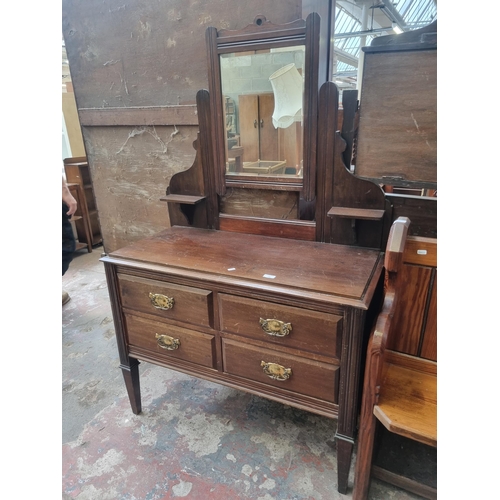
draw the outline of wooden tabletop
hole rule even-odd
[[[329,294],[363,302],[367,293],[371,293],[374,285],[382,270],[382,253],[377,250],[315,242],[195,228],[174,226],[151,237],[139,241],[113,252],[102,260],[118,263],[124,259],[156,266],[206,273],[229,279],[252,280],[271,287],[290,287],[325,294]]]

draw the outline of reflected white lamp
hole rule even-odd
[[[302,120],[303,79],[293,62],[277,70],[269,77],[273,90],[275,101],[275,106],[272,118],[273,124],[275,128],[287,128],[294,122]]]

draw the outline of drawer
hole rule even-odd
[[[153,280],[119,274],[119,287],[123,307],[138,311],[157,315],[166,319],[171,319],[212,328],[213,322],[211,321],[213,308],[211,291]]]
[[[339,367],[337,366],[285,354],[269,349],[265,349],[228,339],[223,339],[223,358],[224,372],[230,375],[238,376],[286,390],[317,398],[328,402],[337,403]],[[270,374],[278,377],[278,379],[271,378],[265,371],[266,369]],[[278,366],[271,365],[263,366],[267,363],[273,363]]]
[[[277,344],[321,354],[333,357],[340,358],[342,334],[342,316],[309,310],[258,300],[229,295],[219,294],[219,303],[221,331],[245,336]],[[289,328],[280,328],[279,323],[265,322],[267,320],[277,320],[285,324],[289,324]],[[266,333],[266,329],[271,333]]]
[[[210,368],[215,368],[215,337],[212,335],[194,331],[168,324],[149,320],[132,315],[126,314],[125,317],[128,343],[130,347],[136,347],[152,351],[165,357],[170,358],[177,358]]]

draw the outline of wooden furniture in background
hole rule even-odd
[[[240,139],[243,150],[243,159],[245,163],[260,161],[286,161],[286,166],[292,169],[294,174],[299,172],[302,155],[302,137],[300,131],[300,123],[296,122],[286,128],[275,128],[272,121],[272,117],[274,110],[274,95],[270,92],[260,94],[247,94],[239,96],[239,111]]]
[[[77,209],[71,218],[70,221],[75,223],[75,229],[77,221],[81,226],[80,234],[77,230],[76,246],[75,250],[77,251],[84,248],[87,248],[88,252],[92,252],[91,237],[88,214],[85,212],[86,208],[86,203],[84,203],[84,195],[82,187],[79,183],[67,183],[69,190],[77,202]],[[80,241],[80,235],[82,231],[84,236],[83,241]]]
[[[89,253],[94,246],[102,243],[102,238],[92,182],[89,166],[86,157],[72,157],[63,160],[67,183],[78,184],[81,188],[82,195],[78,207],[78,213],[82,218],[75,222],[79,242],[84,243],[89,246]]]
[[[388,431],[433,447],[437,447],[437,241],[429,238],[407,237],[410,220],[403,217],[397,219],[392,226],[385,256],[386,287],[383,307],[369,340],[364,381],[353,500],[363,500],[367,498],[371,475],[429,499],[435,499],[437,493],[435,488],[372,465],[376,426],[380,422]]]
[[[243,157],[243,162],[254,162],[258,160],[278,160],[278,130],[273,127],[272,120],[272,116],[274,109],[274,96],[272,93],[239,95],[239,121],[240,143],[244,150]]]
[[[369,47],[365,47],[363,77],[360,100],[356,174],[362,177],[402,187],[436,188],[437,182],[437,21],[428,27],[403,34],[376,38]]]
[[[359,178],[366,179],[384,187],[389,218],[392,222],[402,215],[412,220],[410,235],[437,238],[437,122],[437,21],[423,28],[396,35],[382,36],[374,39],[369,47],[364,47],[364,65],[360,96],[354,91],[343,91],[343,113],[342,136],[347,143],[343,157],[344,163]],[[356,226],[356,236],[366,235],[376,223],[352,219]],[[340,185],[336,183],[337,192],[336,203],[340,206],[344,205],[344,197],[350,197],[352,190],[339,190]],[[332,228],[333,233],[348,232],[348,221],[344,221],[345,227]]]

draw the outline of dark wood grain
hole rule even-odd
[[[222,294],[219,298],[219,315],[221,322],[220,331],[232,333],[282,346],[314,352],[318,352],[326,356],[334,358],[340,358],[340,349],[342,337],[342,317],[338,315],[321,313],[301,308],[294,308],[267,301],[259,301],[241,297]],[[291,331],[284,337],[271,336],[264,331],[259,322],[260,318],[267,319],[275,319],[291,324]]]
[[[356,165],[356,175],[389,184],[397,184],[404,180],[407,185],[417,187],[436,188],[437,184],[437,72],[436,67],[437,49],[407,51],[371,52],[365,54],[365,63],[361,98]]]
[[[386,205],[383,191],[378,185],[354,175],[345,167],[343,153],[346,148],[346,143],[336,128],[338,117],[338,89],[334,83],[328,82],[322,85],[319,94],[319,121],[322,125],[319,130],[318,141],[318,200],[316,213],[317,227],[317,239],[334,243],[378,248],[382,248],[383,240]]]
[[[130,314],[126,314],[125,317],[127,328],[127,337],[129,345],[147,349],[157,353],[160,357],[177,358],[206,367],[214,368],[215,356],[215,336],[171,325],[167,323],[144,318]],[[167,350],[159,346],[156,336],[157,335],[167,335],[174,338],[179,341],[179,347],[174,350]]]
[[[230,277],[262,281],[264,275],[275,276],[266,280],[272,285],[284,285],[302,289],[307,293],[313,291],[337,295],[363,302],[367,286],[376,270],[381,254],[374,250],[312,242],[200,229],[184,227],[173,227],[154,236],[113,252],[110,257],[153,263],[189,270],[195,270]]]
[[[298,220],[298,193],[295,191],[283,190],[250,189],[248,185],[244,188],[228,187],[226,195],[220,198],[220,211],[221,215],[234,215],[259,218],[273,219],[286,221],[289,220]]]
[[[303,107],[304,125],[303,152],[304,156],[303,160],[304,164],[303,175],[303,189],[302,196],[306,202],[313,201],[316,197],[317,142],[318,126],[318,95],[319,89],[325,80],[319,79],[320,31],[320,16],[316,13],[311,13],[306,20],[306,37],[305,41],[306,49],[305,65],[304,70],[305,79],[304,86],[304,103]],[[327,76],[322,73],[322,77]]]
[[[287,238],[299,240],[315,241],[315,237],[316,223],[309,221],[293,220],[287,221],[272,219],[223,214],[220,214],[220,230],[259,235],[266,236]]]
[[[223,339],[223,356],[225,372],[235,376],[247,378],[288,391],[300,393],[330,402],[336,403],[336,392],[334,388],[338,385],[339,366],[308,360],[302,357],[288,355],[278,350],[264,349],[240,342]],[[292,374],[289,379],[284,381],[274,380],[264,373],[261,365],[261,361],[276,363],[286,368],[291,368]]]
[[[437,361],[437,273],[435,274],[429,300],[430,300],[425,324],[425,328],[422,337],[422,341],[419,356],[430,360]]]
[[[163,319],[183,320],[187,323],[204,326],[213,326],[212,313],[212,291],[191,287],[186,287],[166,282],[149,280],[123,275],[119,275],[119,287],[123,307],[157,316]],[[171,310],[162,310],[154,307],[149,297],[149,293],[165,295],[174,298],[175,302]]]

